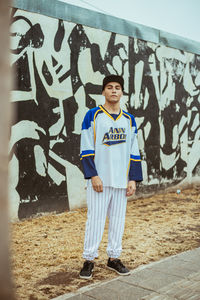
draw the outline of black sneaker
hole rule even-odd
[[[79,277],[80,275],[80,278],[86,279],[90,279],[92,276],[93,269],[94,267],[94,263],[90,261],[88,261],[86,260],[83,265],[83,267],[80,272]]]
[[[114,270],[116,272],[120,275],[129,275],[130,273],[130,272],[123,264],[120,259],[109,260],[111,259],[109,258],[107,263],[107,267],[112,270]]]

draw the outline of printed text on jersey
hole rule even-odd
[[[126,132],[125,134],[126,129],[124,128],[116,128],[110,127],[109,131],[106,133],[104,135],[102,142],[105,145],[109,146],[118,144],[127,142],[126,141]]]

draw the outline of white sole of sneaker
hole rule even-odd
[[[115,269],[108,266],[106,267],[111,270],[116,272],[118,274],[122,276],[127,276],[131,274],[130,271],[127,273],[121,273],[116,270]]]
[[[80,278],[83,279],[91,279],[92,278],[92,274],[89,276],[83,276],[79,275]],[[93,270],[92,271],[93,273]]]
[[[84,276],[79,275],[80,278],[83,279],[91,279],[92,278],[92,274],[90,277]]]

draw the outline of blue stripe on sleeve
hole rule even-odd
[[[100,109],[99,107],[95,107],[95,108],[89,110],[86,114],[82,124],[82,130],[85,129],[87,129],[91,127],[91,122],[94,121],[94,116],[96,112],[96,111]]]
[[[132,128],[133,127],[135,127],[135,133],[137,133],[137,127],[135,119],[133,115],[127,112],[123,111],[125,113],[124,116],[128,118],[125,114],[127,114],[131,119]]]
[[[84,158],[82,157],[94,156],[95,155],[95,151],[93,150],[84,150],[86,151],[82,151],[82,153],[80,155],[80,159]]]
[[[130,155],[130,159],[132,160],[136,160],[137,162],[137,160],[141,161],[141,159],[140,155],[138,156],[134,155]]]
[[[129,181],[132,180],[139,182],[143,180],[142,172],[142,168],[141,163],[140,161],[132,161],[132,159],[130,163],[129,176]]]

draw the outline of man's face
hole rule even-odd
[[[102,93],[105,97],[106,101],[110,103],[114,103],[112,104],[119,102],[121,97],[123,94],[122,89],[120,84],[116,82],[109,82],[105,87]]]

